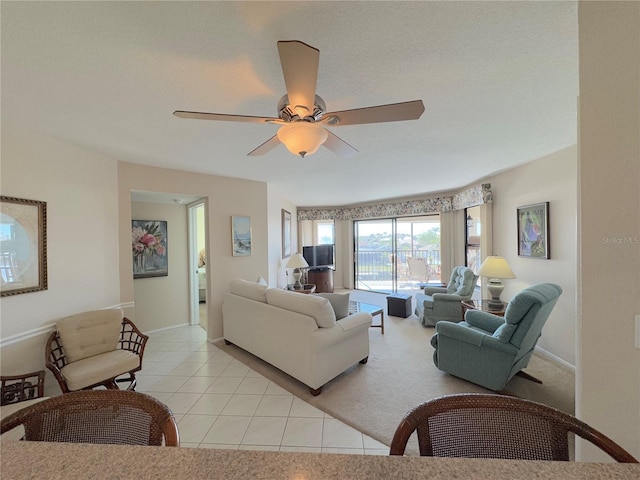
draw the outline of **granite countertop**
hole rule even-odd
[[[411,456],[380,456],[202,449],[187,448],[129,446],[8,441],[0,443],[1,464],[0,475],[3,479],[62,479],[69,480],[94,478],[126,479],[133,478],[137,480],[166,478],[189,479],[263,479],[267,480],[362,479],[448,479],[452,478],[506,480],[534,478],[539,479],[621,479],[640,478],[640,464],[553,462],[435,458]]]

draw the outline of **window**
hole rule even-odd
[[[322,244],[335,244],[335,237],[334,220],[324,220],[322,221],[316,221],[316,238],[317,240],[315,244],[319,245]]]

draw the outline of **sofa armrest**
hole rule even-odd
[[[437,334],[457,340],[461,342],[480,347],[480,346],[490,348],[507,354],[516,355],[519,350],[512,345],[503,343],[490,335],[475,330],[463,324],[445,321],[441,321],[436,324],[436,330]]]
[[[425,287],[424,290],[424,294],[430,296],[431,296],[436,293],[447,293],[447,288],[445,287]]]
[[[367,328],[371,326],[372,322],[372,317],[370,313],[366,312],[357,312],[341,319],[336,322],[342,329],[343,331],[347,331],[367,325],[366,326]]]
[[[505,323],[505,321],[502,317],[486,312],[479,310],[467,310],[465,316],[465,320],[468,324],[486,331],[490,335],[494,333],[497,329]]]

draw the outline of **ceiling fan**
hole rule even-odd
[[[316,94],[316,88],[319,60],[319,50],[300,41],[278,41],[277,44],[287,92],[277,104],[278,118],[175,110],[174,115],[181,118],[226,121],[267,123],[281,125],[277,134],[250,152],[249,157],[267,153],[280,143],[284,143],[291,153],[303,157],[313,154],[321,144],[343,158],[348,158],[358,153],[356,149],[329,131],[324,126],[337,126],[410,120],[418,119],[424,111],[423,101],[419,100],[326,113],[326,107],[323,99]]]

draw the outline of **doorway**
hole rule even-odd
[[[210,272],[210,264],[207,253],[207,211],[205,198],[188,204],[189,257],[190,293],[190,325],[200,325],[206,332],[208,328],[208,304],[207,300],[208,292],[208,269]]]

